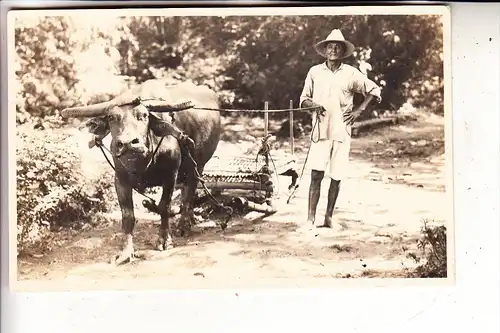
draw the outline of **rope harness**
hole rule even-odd
[[[193,166],[195,174],[196,180],[201,184],[204,191],[217,206],[227,213],[227,217],[221,226],[224,230],[234,213],[232,208],[221,203],[211,192],[207,187],[203,178],[198,171],[198,165],[192,154],[194,147],[194,143],[191,138],[173,124],[173,112],[181,111],[189,109],[204,110],[220,112],[239,112],[264,113],[271,112],[275,113],[297,111],[311,111],[316,110],[316,121],[311,132],[311,140],[313,140],[313,135],[319,119],[319,112],[318,107],[279,109],[232,109],[212,108],[196,107],[190,102],[186,102],[177,105],[176,110],[169,111],[172,117],[172,124],[168,124],[175,130],[176,133],[163,135],[157,145],[150,157],[144,172],[147,172],[166,135],[172,135],[179,141],[181,148],[187,155]],[[257,154],[255,161],[257,165],[259,155],[264,155],[267,167],[270,158],[275,172],[279,190],[279,182],[274,161],[270,153],[271,148],[269,142],[270,134],[262,139],[261,146]],[[143,206],[153,212],[159,213],[159,209],[154,199],[147,195],[141,190],[134,186],[131,188],[149,200],[142,201]],[[94,144],[100,149],[106,160],[113,170],[117,170],[106,154],[104,148],[112,155],[111,151],[105,147],[102,141],[102,137],[94,137]],[[298,183],[295,186],[287,201],[288,204],[298,188],[304,172],[311,146],[310,144]],[[155,98],[147,99],[137,98],[131,104],[137,105],[141,104],[147,107],[151,112],[155,112],[155,106],[148,105],[144,105],[143,102],[154,100],[162,100]],[[118,156],[117,159],[123,168],[128,171],[124,164],[123,164]],[[150,131],[147,136],[151,136]]]
[[[154,212],[159,213],[159,211],[154,199],[147,195],[136,187],[132,186],[132,189],[143,196],[149,200],[147,201],[143,201],[143,205],[150,210]],[[113,170],[116,171],[116,169],[106,154],[104,149],[111,155],[112,155],[111,151],[106,147],[104,145],[101,138],[95,138],[94,141],[96,146],[100,149],[106,160]],[[163,140],[165,136],[162,136],[148,163],[145,169],[145,173],[148,169]],[[120,163],[123,168],[128,171],[125,165],[121,161],[119,157],[117,159]]]

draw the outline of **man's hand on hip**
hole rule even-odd
[[[365,110],[359,109],[357,109],[352,111],[344,113],[343,116],[343,120],[347,125],[352,126],[354,123],[360,116],[363,112]]]
[[[354,123],[360,116],[365,110],[372,100],[375,99],[377,103],[381,103],[381,99],[380,96],[371,95],[367,95],[369,96],[366,96],[363,102],[358,108],[352,111],[347,112],[343,114],[343,118],[344,122],[350,126],[352,126]]]

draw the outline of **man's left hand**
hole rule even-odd
[[[343,120],[347,125],[352,126],[354,123],[359,117],[362,114],[363,110],[357,109],[356,110],[349,112],[344,113],[343,118]]]

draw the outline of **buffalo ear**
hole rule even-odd
[[[98,117],[92,118],[84,125],[88,128],[89,132],[93,134],[98,136],[102,136],[106,134],[110,131],[110,128],[108,118],[105,116],[101,116],[103,117]]]
[[[163,123],[166,122],[158,116],[152,113],[149,113],[149,127],[153,133],[157,136],[163,136],[165,133],[164,127]]]

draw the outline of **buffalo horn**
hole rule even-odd
[[[109,101],[86,106],[78,107],[67,108],[62,111],[60,115],[64,118],[75,117],[92,117],[105,115],[111,109],[116,106],[125,105],[129,104],[134,103],[136,96],[129,94],[122,94]]]
[[[179,103],[175,104],[170,104],[167,102],[159,100],[155,100],[153,101],[148,101],[147,103],[143,102],[143,103],[150,111],[155,112],[176,112],[181,111],[192,108],[194,106],[192,102],[188,101],[188,102]]]
[[[112,100],[108,102],[104,102],[87,106],[67,108],[61,111],[61,115],[63,118],[78,117],[93,117],[102,115],[112,108],[112,107],[116,105]]]

